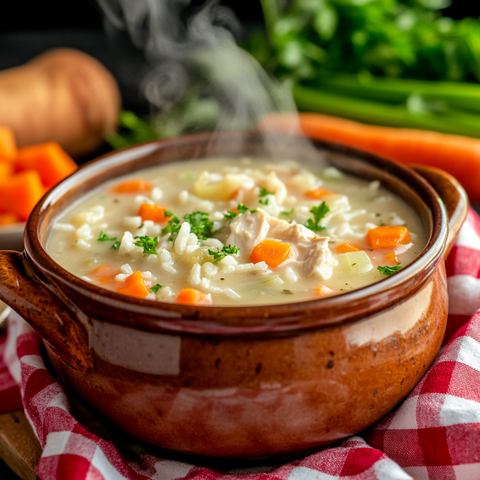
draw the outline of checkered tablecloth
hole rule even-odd
[[[157,457],[145,447],[113,430],[72,398],[68,397],[46,368],[40,353],[40,338],[17,314],[10,315],[7,334],[0,338],[0,413],[23,407],[44,449],[37,473],[41,480],[153,479],[164,480],[182,479],[277,480],[399,480],[404,479],[467,480],[480,479],[480,218],[470,209],[467,220],[448,258],[447,265],[450,302],[447,343],[426,375],[399,407],[366,432],[364,438],[357,436],[346,439],[340,446],[323,450],[300,460],[279,466],[229,471],[218,471]]]

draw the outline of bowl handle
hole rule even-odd
[[[77,370],[89,371],[91,363],[88,348],[88,335],[84,326],[71,311],[69,307],[45,287],[32,278],[28,262],[21,253],[13,251],[0,251],[0,298],[8,305],[22,316],[42,337],[63,360]]]
[[[445,205],[449,219],[449,229],[445,251],[445,257],[448,255],[461,227],[465,221],[468,211],[468,197],[464,189],[458,181],[450,174],[440,169],[433,167],[414,164],[409,166],[429,182],[437,192]]]

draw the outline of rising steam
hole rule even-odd
[[[143,83],[143,92],[152,107],[153,118],[160,112],[167,112],[186,99],[193,97],[198,100],[194,109],[188,112],[189,125],[181,126],[194,131],[196,121],[200,130],[204,120],[210,121],[209,129],[226,130],[252,128],[261,117],[268,113],[276,111],[295,111],[295,106],[288,89],[272,81],[252,57],[236,45],[235,37],[241,29],[233,12],[215,1],[208,1],[195,11],[191,7],[191,0],[97,0],[111,23],[118,29],[127,31],[135,46],[143,51],[152,68]],[[161,119],[165,124],[165,115]]]

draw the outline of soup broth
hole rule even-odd
[[[176,163],[138,172],[125,178],[118,178],[96,190],[74,205],[56,220],[46,248],[54,260],[66,269],[88,282],[128,295],[160,301],[199,305],[254,305],[304,301],[347,292],[379,281],[409,264],[424,248],[427,238],[418,216],[405,202],[381,186],[378,181],[368,182],[345,174],[334,168],[308,169],[293,161],[272,162],[267,160],[222,158]]]

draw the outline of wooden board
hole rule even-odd
[[[42,452],[42,448],[35,435],[22,409],[5,414],[0,415],[0,456],[9,467],[23,480],[36,480],[36,469]]]

